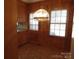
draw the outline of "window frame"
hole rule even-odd
[[[68,12],[67,9],[62,9],[62,10],[60,10],[62,12],[63,10],[66,10],[66,16],[60,16],[60,18],[62,18],[62,17],[66,17],[66,22],[65,23],[62,23],[62,22],[58,23],[55,22],[55,23],[51,23],[52,16],[51,15],[52,15],[52,13],[54,11],[56,12],[56,11],[59,11],[59,10],[51,10],[51,12],[50,12],[50,20],[49,20],[49,36],[56,36],[56,37],[66,37],[66,29],[67,29],[67,15],[68,15]],[[62,36],[60,35],[60,32],[59,35],[56,35],[55,34],[54,35],[50,33],[51,32],[51,28],[50,28],[51,27],[51,24],[53,24],[55,25],[58,24],[58,25],[61,25],[64,24],[65,25],[65,29],[64,30],[61,30],[61,28],[58,29],[59,30],[59,32],[61,31],[64,31],[64,36]],[[57,16],[54,17],[56,22],[56,18]],[[57,30],[54,28],[54,33],[55,33],[55,30]],[[61,13],[60,14],[61,14]],[[56,15],[56,14],[55,14]],[[59,16],[58,16],[59,17]],[[60,19],[61,20],[61,19]]]
[[[30,23],[30,20],[32,20],[33,21],[35,20],[33,16],[33,13],[29,13],[29,30],[32,30],[32,31],[38,31],[39,30],[39,21],[38,21],[38,24],[36,24],[35,23],[33,24],[33,23]],[[30,17],[30,15],[32,15],[32,17]],[[34,29],[34,27],[36,28]],[[31,26],[33,26],[31,27]],[[35,25],[35,26],[34,26]],[[37,27],[38,26],[38,27]],[[38,29],[37,29],[38,28]]]

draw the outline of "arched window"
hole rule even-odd
[[[31,31],[32,30],[38,30],[39,26],[39,21],[43,21],[48,20],[49,16],[48,12],[44,9],[40,9],[35,12],[33,13],[30,13],[29,17],[30,15],[29,19],[30,17],[29,22],[29,23],[30,27],[29,25]]]
[[[37,10],[34,14],[34,18],[40,21],[50,20],[48,19],[49,17],[49,13],[44,9],[41,9]]]

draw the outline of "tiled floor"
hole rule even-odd
[[[19,58],[17,59],[65,59],[63,57],[59,52],[55,51],[52,50],[46,47],[40,46],[41,45],[30,44],[26,44],[28,45],[24,45],[24,46],[19,48],[18,54]]]

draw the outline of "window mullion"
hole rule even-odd
[[[51,12],[51,15],[52,17],[51,17],[51,21],[50,21],[50,32],[52,32],[53,30],[53,29],[55,34],[51,34],[51,35],[56,35],[56,36],[64,36],[65,28],[66,28],[66,21],[67,21],[67,19],[65,19],[67,17],[65,16],[67,13],[66,10],[57,10],[56,11],[55,10]],[[52,25],[53,23],[54,25]],[[62,26],[63,28],[61,28]],[[63,17],[65,17],[63,18]],[[63,16],[62,16],[63,15]],[[60,19],[59,19],[60,18]],[[53,26],[53,27],[52,27]],[[59,26],[59,27],[58,26]],[[64,26],[64,27],[63,27]],[[52,27],[52,28],[51,27]],[[63,31],[64,31],[64,32]],[[57,33],[58,32],[58,33]]]

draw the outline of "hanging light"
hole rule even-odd
[[[44,9],[41,9],[37,10],[33,15],[35,20],[36,19],[42,21],[48,20],[49,15],[47,11]]]

